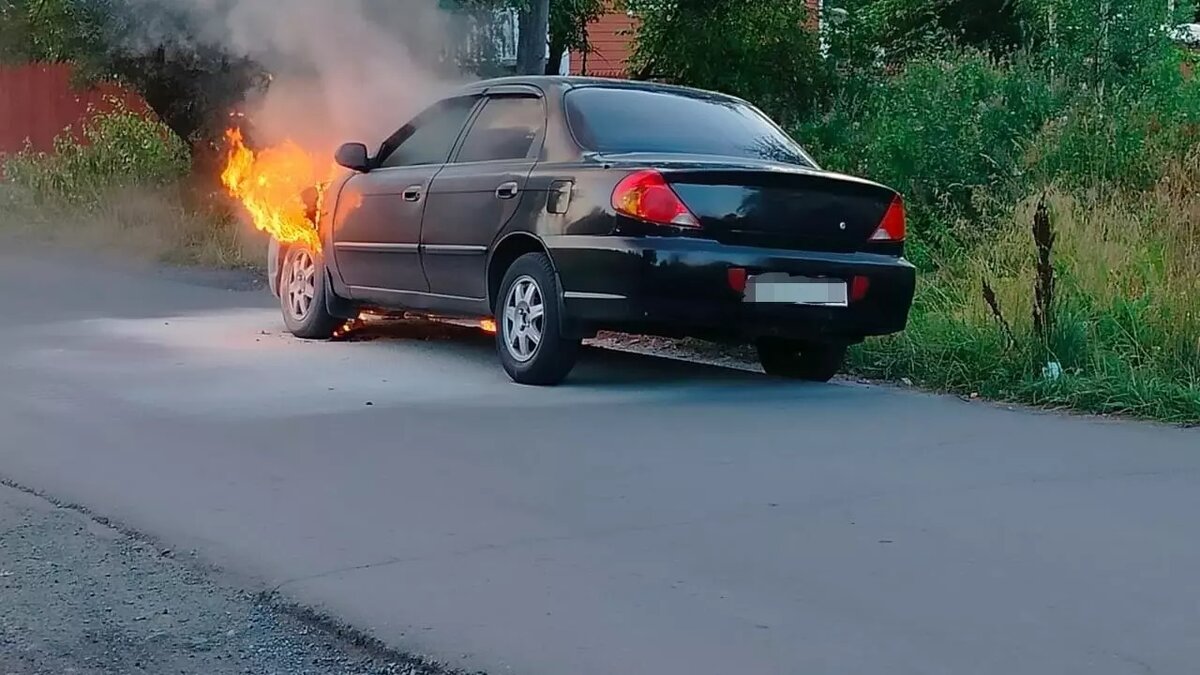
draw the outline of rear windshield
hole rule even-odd
[[[566,97],[568,121],[578,141],[587,150],[603,153],[634,153],[701,154],[766,160],[810,167],[815,165],[797,143],[752,107],[721,97],[707,97],[700,93],[671,93],[609,87],[585,87],[569,91]]]

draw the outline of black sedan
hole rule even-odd
[[[827,382],[842,365],[848,344],[904,330],[914,293],[915,269],[904,260],[905,210],[899,194],[883,185],[825,171],[773,121],[747,102],[717,93],[646,83],[563,77],[527,77],[477,82],[436,103],[385,140],[373,155],[359,142],[341,146],[335,160],[350,171],[328,188],[319,222],[321,251],[274,245],[270,277],[290,332],[304,338],[328,338],[346,320],[367,309],[478,319],[494,317],[500,362],[517,383],[559,384],[573,367],[581,341],[603,330],[754,343],[768,374]]]

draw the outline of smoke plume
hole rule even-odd
[[[250,99],[246,111],[258,141],[267,145],[290,139],[313,151],[330,152],[340,142],[356,140],[375,146],[456,81],[441,64],[453,50],[453,17],[436,7],[437,0],[391,0],[385,3],[368,0],[135,0],[161,12],[145,12],[147,19],[134,35],[147,46],[192,43],[218,46],[231,55],[250,57],[270,73],[270,86]],[[172,19],[155,21],[155,16]]]

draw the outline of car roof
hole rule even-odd
[[[601,87],[674,94],[711,99],[716,98],[728,101],[745,102],[738,98],[717,92],[662,83],[611,78],[576,76],[510,76],[479,81],[460,87],[460,93],[480,93],[488,89],[504,86],[530,86],[544,91],[554,89],[567,90],[585,87]]]

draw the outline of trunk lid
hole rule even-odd
[[[726,244],[783,249],[846,252],[862,250],[878,227],[896,195],[893,190],[866,180],[820,170],[780,164],[697,156],[622,155],[605,157],[613,165],[629,164],[657,168],[690,211],[697,217],[707,236]]]

